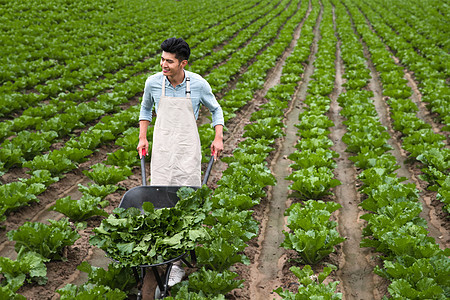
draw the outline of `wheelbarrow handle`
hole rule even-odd
[[[202,186],[206,184],[207,184],[208,179],[212,168],[212,166],[214,162],[214,155],[215,154],[211,155],[211,157],[205,173],[205,176],[202,183]]]
[[[142,149],[141,162],[141,166],[142,184],[143,186],[147,186],[146,176],[145,167],[145,157],[147,153],[145,148]]]
[[[145,163],[146,149],[143,148],[142,150],[141,161],[141,171],[142,181],[142,185],[145,186],[147,185],[145,167]],[[211,157],[206,170],[204,179],[203,180],[202,185],[207,184],[208,179],[214,162],[214,152],[211,156]]]

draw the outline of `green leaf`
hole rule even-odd
[[[330,194],[330,189],[335,187],[341,184],[340,181],[334,178],[334,175],[331,170],[325,167],[321,167],[317,168],[313,166],[306,169],[301,169],[293,172],[293,173],[286,177],[287,180],[291,180],[295,181],[288,187],[296,192],[292,195],[303,199],[319,199],[324,196]]]
[[[131,151],[127,151],[123,149],[120,149],[112,153],[109,153],[106,162],[105,160],[105,164],[117,166],[122,167],[127,167],[125,166],[132,167],[138,165],[139,165],[139,159],[138,159],[136,150]]]

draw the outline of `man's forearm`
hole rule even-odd
[[[140,141],[142,139],[146,139],[147,137],[147,133],[148,127],[150,122],[146,120],[142,120],[138,123],[140,124],[139,137]]]
[[[148,155],[148,150],[147,131],[148,127],[150,122],[145,120],[141,120],[140,123],[139,138],[139,142],[137,148],[140,158],[142,158],[142,154],[144,153],[144,155]],[[143,150],[145,150],[145,154],[144,152]]]
[[[219,138],[219,139],[223,140],[223,125],[217,125],[213,128],[215,128],[215,139]]]

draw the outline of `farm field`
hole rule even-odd
[[[188,69],[208,79],[225,115],[224,154],[213,166],[204,194],[210,195],[204,206],[209,209],[203,223],[204,232],[195,248],[198,262],[180,288],[172,289],[175,299],[294,299],[292,294],[301,294],[303,299],[321,295],[330,299],[446,299],[450,297],[450,151],[449,144],[450,114],[448,1],[387,0],[233,0],[227,1],[51,0],[38,4],[28,1],[1,1],[0,121],[0,299],[78,299],[92,288],[112,299],[136,299],[136,283],[125,281],[131,270],[114,269],[100,242],[93,246],[92,237],[100,235],[98,228],[105,225],[127,190],[142,184],[140,163],[137,155],[139,107],[146,78],[160,70],[160,43],[168,37],[182,37],[192,46]],[[198,122],[204,157],[202,168],[207,168],[210,144],[214,135],[207,110],[201,110]],[[115,270],[109,277],[102,273],[94,274],[96,268]]]

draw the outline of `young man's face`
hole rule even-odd
[[[161,57],[160,66],[161,64],[163,75],[172,77],[176,76],[182,72],[187,63],[187,60],[180,61],[176,58],[174,53],[171,53],[163,51]]]

